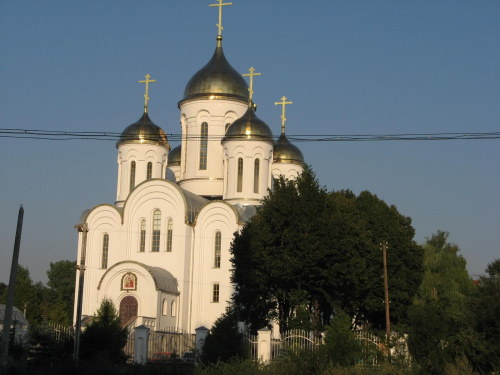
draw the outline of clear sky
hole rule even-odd
[[[223,10],[223,48],[228,61],[242,74],[252,66],[263,75],[254,79],[254,99],[258,106],[258,114],[279,136],[281,107],[273,105],[284,95],[294,103],[287,107],[287,135],[389,134],[500,131],[500,1],[410,0],[316,0],[235,0]],[[216,0],[135,0],[38,1],[1,1],[0,7],[0,128],[117,132],[139,119],[143,111],[144,85],[137,82],[149,73],[157,82],[150,85],[149,115],[169,134],[180,134],[178,102],[190,77],[211,58],[216,43],[218,11],[208,6]],[[369,190],[413,220],[417,243],[439,230],[450,231],[449,241],[459,244],[472,275],[481,274],[489,262],[500,256],[500,140],[479,140],[350,142],[296,142],[323,185],[331,189]],[[19,205],[24,204],[25,212],[20,263],[28,267],[34,281],[45,281],[50,262],[77,257],[77,233],[74,227],[84,209],[115,201],[117,170],[115,141],[82,140],[60,141],[0,138],[0,282],[8,282]]]

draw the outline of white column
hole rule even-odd
[[[139,325],[141,326],[135,327],[135,334],[134,347],[135,345],[134,354],[134,362],[140,364],[145,364],[147,359],[149,333],[150,329],[144,325]]]
[[[271,359],[271,330],[267,328],[263,328],[257,331],[258,335],[257,341],[258,343],[258,354],[259,360],[265,363],[269,363]]]

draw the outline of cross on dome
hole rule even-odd
[[[148,95],[149,83],[152,82],[156,82],[156,80],[151,80],[148,78],[152,77],[148,74],[145,76],[146,80],[142,80],[138,82],[141,83],[145,83],[146,85],[145,93],[144,97],[145,99],[144,112],[147,113],[148,102],[149,98]]]
[[[284,96],[280,99],[283,101],[279,102],[275,102],[275,105],[282,105],[282,117],[281,115],[282,123],[282,134],[286,133],[285,132],[285,124],[286,120],[285,115],[285,105],[288,104],[293,104],[293,102],[287,102],[286,99],[288,99]]]
[[[253,91],[253,77],[255,76],[259,76],[262,74],[260,73],[255,73],[254,74],[255,70],[252,66],[249,70],[250,73],[241,75],[244,76],[249,76],[250,78],[249,93],[249,103],[253,102],[252,101]]]
[[[224,0],[217,0],[218,2],[218,4],[210,4],[209,7],[219,7],[219,23],[215,25],[217,26],[219,30],[218,32],[218,36],[221,36],[222,30],[223,29],[222,24],[222,6],[231,5],[233,4],[231,3],[225,3],[221,2]]]

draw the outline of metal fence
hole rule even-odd
[[[278,337],[271,337],[271,360],[272,360],[278,357],[285,351],[291,351],[295,353],[298,353],[302,351],[312,351],[317,349],[322,343],[321,337],[315,337],[313,331],[310,331],[295,329],[286,332],[282,335]]]

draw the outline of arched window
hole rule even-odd
[[[226,133],[229,127],[230,127],[231,123],[226,123],[225,126],[225,131]]]
[[[108,259],[109,239],[109,235],[106,233],[104,233],[102,243],[102,252],[101,267],[102,269],[106,269],[108,264]]]
[[[218,231],[215,233],[214,248],[214,260],[213,267],[216,268],[220,268],[221,262],[221,233],[222,232]]]
[[[145,251],[146,237],[146,222],[143,218],[143,220],[141,220],[140,229],[140,245],[139,250],[140,252],[144,252]]]
[[[169,217],[167,224],[167,237],[166,250],[167,252],[171,252],[172,250],[172,246],[173,228],[173,220],[170,218]]]
[[[168,313],[168,301],[165,299],[163,299],[162,308],[162,315],[166,316]]]
[[[207,168],[207,159],[208,137],[208,124],[207,122],[203,122],[201,126],[200,145],[200,165],[199,169],[202,170],[206,170]]]
[[[152,178],[152,162],[148,162],[147,165],[147,174],[146,179],[149,180]]]
[[[171,303],[171,316],[174,317],[176,316],[176,303],[177,302],[173,301]]]
[[[153,214],[153,223],[152,242],[152,246],[151,251],[154,252],[159,252],[160,243],[161,223],[161,214],[160,210],[155,210]]]
[[[135,187],[135,182],[136,166],[136,162],[134,161],[132,161],[130,167],[130,192],[132,192]]]
[[[260,159],[256,158],[254,164],[254,193],[259,193],[259,181],[260,163]]]
[[[238,159],[237,170],[237,192],[242,192],[243,178],[243,159],[241,158]]]

